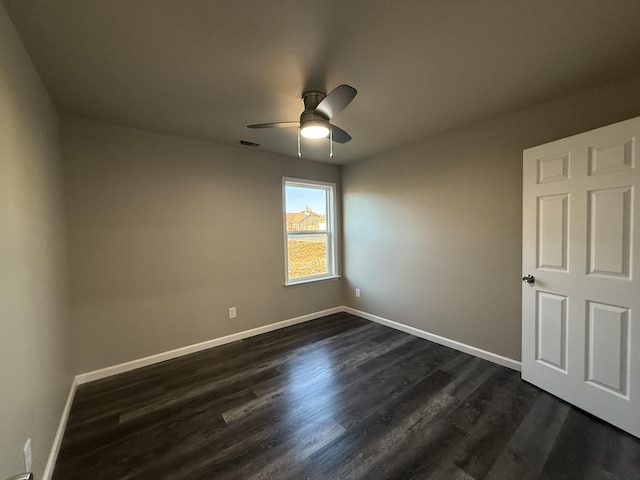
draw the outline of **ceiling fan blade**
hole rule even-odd
[[[341,143],[345,143],[349,142],[352,138],[347,132],[340,128],[334,125],[330,125],[332,130],[333,140],[334,142]]]
[[[328,94],[316,107],[315,111],[320,113],[330,119],[345,108],[353,100],[357,93],[357,90],[349,85],[344,84],[337,87]]]
[[[300,121],[292,121],[290,122],[275,122],[269,123],[255,124],[247,125],[248,128],[256,129],[265,128],[281,128],[300,127]]]

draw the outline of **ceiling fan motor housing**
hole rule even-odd
[[[300,121],[301,127],[308,123],[314,122],[318,124],[323,124],[328,127],[329,123],[329,119],[322,115],[317,112],[311,111],[304,111],[300,117]]]
[[[315,110],[318,104],[326,97],[326,93],[320,91],[310,90],[312,91],[307,91],[303,93],[302,97],[305,107],[305,111],[310,111]]]
[[[325,116],[316,110],[317,105],[326,97],[326,93],[319,91],[308,91],[303,94],[303,98],[305,109],[300,117],[300,123],[301,127],[308,125],[321,125],[329,128],[329,118]]]
[[[304,111],[300,117],[300,127],[303,136],[309,138],[319,138],[326,137],[329,132],[329,118],[315,109],[318,105],[327,95],[323,92],[313,90],[302,93],[302,99],[304,102]],[[309,134],[311,129],[315,129],[314,134]],[[305,135],[305,129],[307,133]]]

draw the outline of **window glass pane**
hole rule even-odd
[[[287,185],[285,193],[286,203],[286,213],[287,231],[327,230],[326,210],[327,200],[327,193],[325,188],[302,187]]]
[[[327,273],[327,234],[306,234],[304,235],[290,235],[287,240],[288,246],[288,276],[292,279],[314,275],[321,275]]]

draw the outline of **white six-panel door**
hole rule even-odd
[[[523,275],[533,275],[533,284],[523,280],[522,378],[640,438],[640,179],[638,162],[640,157],[640,117],[630,120],[536,147],[524,151],[523,176]]]

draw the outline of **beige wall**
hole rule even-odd
[[[72,317],[75,325],[76,371],[85,372],[341,305],[342,288],[340,279],[284,288],[284,249],[282,227],[282,176],[340,182],[339,166],[272,155],[239,147],[232,147],[73,118],[62,119],[62,137],[70,266]],[[237,306],[237,319],[227,319],[229,306]]]
[[[465,128],[369,159],[345,166],[343,170],[343,200],[345,275],[345,301],[349,306],[514,359],[520,360],[521,308],[522,149],[635,116],[640,115],[640,78],[575,95],[555,102]],[[355,298],[354,287],[361,288],[361,298]]]
[[[66,356],[70,343],[67,300],[66,259],[62,190],[56,113],[3,7],[0,5],[0,416],[0,479],[24,471],[22,449],[28,437],[33,440],[34,472],[41,477],[71,383],[72,376]]]

